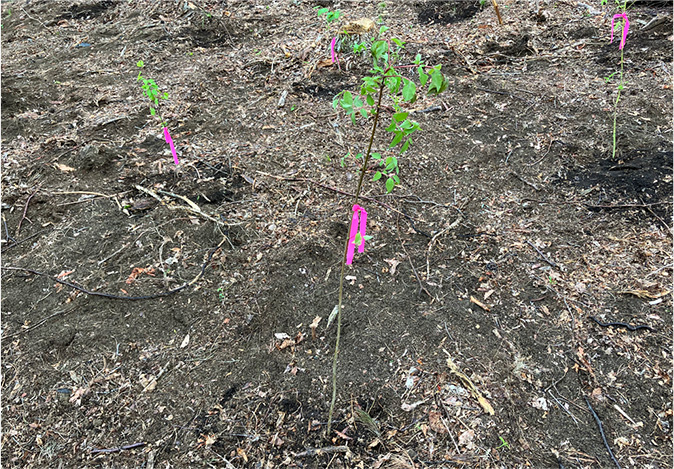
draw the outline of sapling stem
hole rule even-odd
[[[335,345],[335,349],[333,357],[332,376],[332,394],[329,412],[326,436],[329,438],[331,434],[331,427],[337,393],[337,367],[341,334],[341,319],[343,299],[343,289],[345,273],[345,268],[350,239],[349,233],[347,233],[343,257],[340,274],[339,295],[337,311],[337,327]],[[362,188],[363,182],[371,152],[379,118],[381,102],[385,85],[385,78],[382,76],[380,86],[378,99],[374,114],[374,119],[372,131],[367,150],[362,166],[357,188],[353,200],[353,204],[357,204],[360,193]]]
[[[613,133],[613,150],[612,159],[615,159],[616,151],[616,147],[617,119],[618,105],[623,87],[624,84],[623,79],[624,55],[624,49],[621,49],[620,72],[620,82],[614,108]]]

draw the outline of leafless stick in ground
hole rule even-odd
[[[26,216],[28,208],[30,201],[34,195],[38,192],[39,188],[39,187],[32,192],[30,196],[29,196],[24,207],[23,213],[21,218],[18,224],[17,231],[15,236],[18,238],[23,220],[26,219]]]

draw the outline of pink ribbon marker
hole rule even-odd
[[[361,243],[358,247],[358,252],[363,254],[364,250],[366,230],[367,214],[365,209],[356,204],[353,207],[353,215],[350,230],[346,264],[351,266],[354,255],[355,245],[355,241],[357,233],[360,232],[361,236]],[[360,224],[359,221],[359,214],[360,216]]]
[[[615,22],[616,18],[623,18],[625,23],[623,29],[622,34],[622,38],[619,47],[620,50],[622,50],[625,44],[626,38],[628,32],[629,26],[629,21],[625,12],[621,14],[617,14],[613,16],[611,27],[611,43],[613,42],[613,38]]]
[[[175,164],[179,166],[179,161],[177,157],[176,152],[174,145],[174,144],[168,130],[165,126],[163,129],[166,142],[169,144],[174,160]]]
[[[338,57],[335,51],[336,41],[337,41],[337,37],[334,37],[331,42],[331,58],[333,65],[335,62],[339,63]]]

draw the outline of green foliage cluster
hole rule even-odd
[[[624,48],[620,48],[620,70],[612,73],[606,77],[603,78],[608,85],[614,76],[619,73],[619,82],[616,87],[617,91],[617,94],[614,106],[614,112],[612,142],[613,143],[612,158],[615,159],[617,150],[617,125],[618,105],[620,101],[622,91],[623,91],[626,83],[624,79]],[[624,14],[628,8],[628,0],[614,0],[615,5],[619,12]],[[602,0],[601,5],[603,6],[608,4],[608,0]],[[635,0],[632,0],[630,6],[632,6]],[[623,23],[623,28],[627,26]]]
[[[315,7],[316,10],[319,17],[325,16],[326,21],[328,25],[332,23],[340,18],[342,14],[339,10],[331,11],[328,7],[323,8]]]
[[[143,81],[142,89],[147,98],[149,99],[152,104],[150,107],[150,112],[152,116],[159,115],[160,120],[163,127],[166,127],[167,125],[158,110],[159,106],[159,99],[167,100],[169,96],[167,92],[162,93],[154,80],[143,77],[141,71],[139,71],[137,81]],[[140,68],[144,68],[144,63],[142,60],[137,62],[137,66]]]
[[[421,129],[417,122],[409,118],[409,112],[403,110],[403,103],[414,103],[417,98],[417,85],[414,81],[402,76],[398,68],[394,65],[400,58],[405,42],[397,38],[389,40],[379,40],[372,42],[370,49],[372,68],[363,80],[359,93],[354,95],[351,91],[345,90],[336,95],[333,101],[333,108],[341,107],[355,125],[359,118],[368,118],[379,112],[375,98],[383,82],[389,94],[394,112],[386,131],[393,135],[389,145],[389,150],[399,146],[400,154],[408,150],[413,141],[410,135]],[[427,93],[432,94],[439,94],[447,89],[449,82],[441,72],[441,65],[430,67],[423,63],[421,55],[417,54],[413,64],[405,68],[415,68],[419,79],[420,89],[428,85]],[[375,172],[372,180],[377,181],[386,176],[385,183],[387,193],[391,192],[396,185],[400,184],[398,159],[394,156],[383,157],[380,152],[372,152],[371,158],[378,161],[381,170]],[[357,153],[356,159],[363,158],[363,153]]]

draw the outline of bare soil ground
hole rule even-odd
[[[608,41],[614,9],[597,1],[541,0],[538,15],[533,1],[501,0],[502,27],[491,8],[460,1],[375,2],[288,1],[16,1],[2,1],[2,467],[135,468],[258,468],[611,467],[666,468],[672,467],[672,2],[637,1],[628,12],[631,24],[624,53],[626,86],[619,105],[617,158],[610,158],[616,80],[603,80],[618,69],[620,50]],[[331,34],[314,9],[318,4],[343,11],[340,25],[365,16],[391,28],[389,33],[407,41],[406,64],[419,52],[431,64],[441,64],[452,85],[443,96],[421,98],[409,108],[422,127],[411,150],[400,160],[402,185],[387,196],[382,184],[368,184],[365,193],[372,239],[348,269],[335,432],[325,437],[335,330],[324,326],[337,300],[338,273],[359,166],[344,154],[363,152],[369,130],[332,110],[332,97],[343,89],[357,90],[369,60],[343,51],[339,66],[326,66]],[[171,99],[161,106],[182,162],[177,168],[137,81],[137,60]],[[315,338],[309,326],[319,315]],[[377,149],[387,151],[382,132]]]

